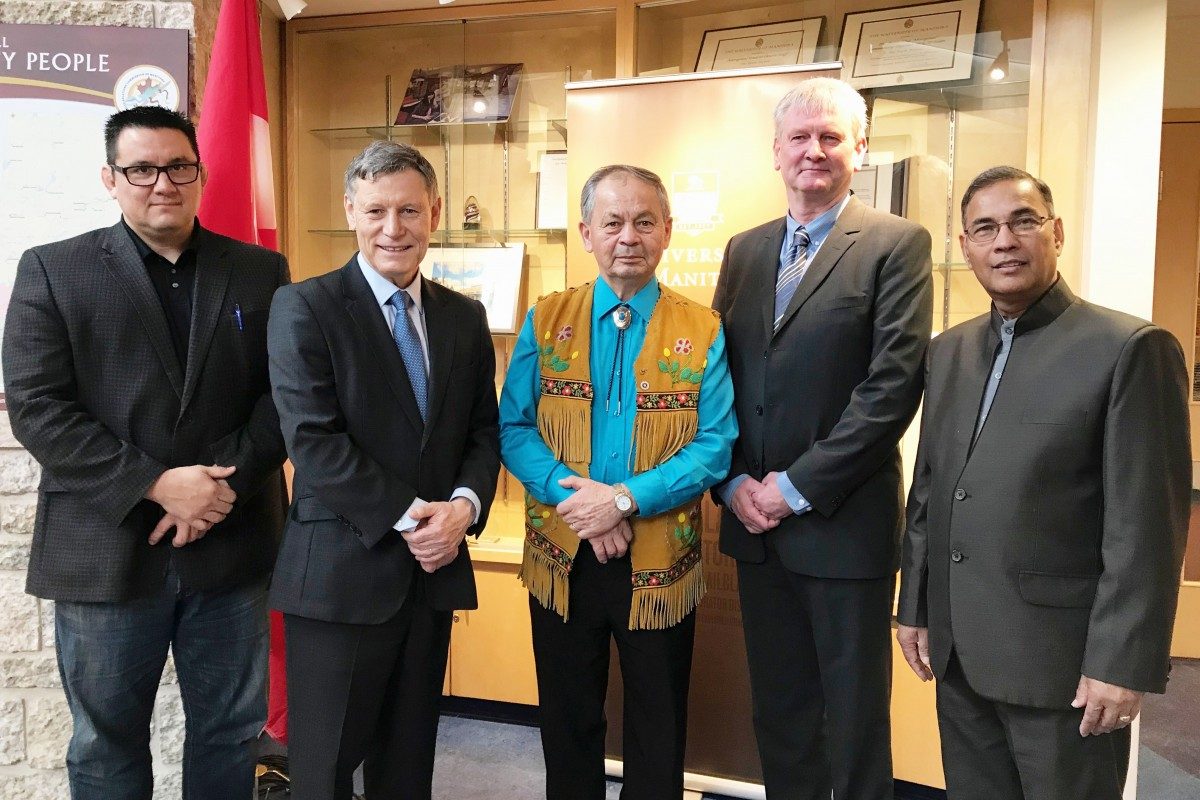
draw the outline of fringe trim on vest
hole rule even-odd
[[[632,630],[645,629],[663,629],[671,627],[682,621],[686,615],[696,608],[706,592],[703,570],[697,560],[693,567],[689,569],[677,580],[669,586],[639,587],[634,588],[628,627]],[[694,551],[698,555],[701,547],[698,543]]]
[[[639,411],[635,417],[634,430],[634,441],[636,445],[633,470],[635,474],[644,472],[666,461],[693,440],[698,430],[698,414],[693,410],[654,412]]]
[[[534,537],[541,537],[536,531],[530,530],[527,525],[527,535],[522,562],[518,577],[522,584],[543,607],[559,614],[565,621],[569,619],[569,591],[568,570],[551,558],[538,546],[534,544]]]
[[[543,393],[538,400],[537,422],[539,434],[551,452],[559,459],[565,462],[587,464],[591,461],[590,445],[591,419],[590,401],[567,397],[558,397]]]

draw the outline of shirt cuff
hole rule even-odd
[[[410,515],[427,504],[422,498],[416,497],[404,514],[393,526],[396,531],[403,532],[413,530],[418,526],[419,521],[412,518]]]
[[[794,513],[794,514],[799,515],[811,510],[812,506],[796,488],[785,471],[781,471],[777,473],[777,485],[782,496]]]
[[[738,487],[750,476],[744,473],[731,478],[718,488],[718,493],[726,507],[730,507],[732,499]]]
[[[481,511],[481,503],[479,497],[474,491],[467,487],[459,487],[454,490],[451,496],[450,500],[461,497],[468,499],[474,508],[474,512],[471,525],[477,524],[479,520]]]

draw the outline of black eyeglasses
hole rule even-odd
[[[160,174],[165,172],[172,185],[184,185],[192,183],[198,179],[201,165],[197,162],[170,164],[165,166],[147,165],[136,165],[125,167],[109,164],[114,171],[122,173],[131,185],[142,186],[151,186],[157,183]]]
[[[968,239],[977,244],[989,244],[997,238],[1002,227],[1007,226],[1014,235],[1021,237],[1031,236],[1039,231],[1046,222],[1055,218],[1032,215],[1023,215],[1003,222],[986,221],[970,226],[965,232]]]

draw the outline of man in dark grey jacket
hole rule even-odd
[[[67,757],[72,796],[78,800],[148,800],[153,792],[148,728],[168,647],[172,648],[185,709],[184,794],[185,798],[249,797],[253,780],[253,742],[265,721],[266,586],[285,509],[282,436],[269,389],[266,344],[267,315],[274,289],[288,282],[288,267],[281,255],[205,231],[195,219],[205,175],[191,121],[165,109],[145,107],[114,113],[106,127],[107,163],[100,176],[123,213],[117,225],[28,250],[20,260],[5,327],[3,350],[5,387],[13,433],[43,467],[26,590],[55,602],[57,656],[75,726]]]
[[[898,638],[910,667],[925,681],[935,676],[945,772],[950,798],[1116,800],[1122,796],[1130,747],[1129,725],[1139,712],[1143,692],[1164,692],[1188,516],[1191,474],[1184,353],[1173,335],[1151,323],[1077,299],[1056,271],[1064,233],[1048,186],[1023,170],[997,166],[977,176],[962,198],[964,256],[994,304],[990,313],[946,331],[930,344],[920,450],[910,499],[902,565]]]

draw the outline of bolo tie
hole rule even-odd
[[[614,385],[621,383],[623,379],[623,355],[625,331],[629,328],[632,322],[632,312],[630,306],[623,303],[618,305],[611,314],[611,319],[618,332],[613,362],[610,369],[609,383],[606,394],[606,413],[609,412],[611,397]],[[622,411],[621,392],[617,391],[616,415],[620,416]]]

